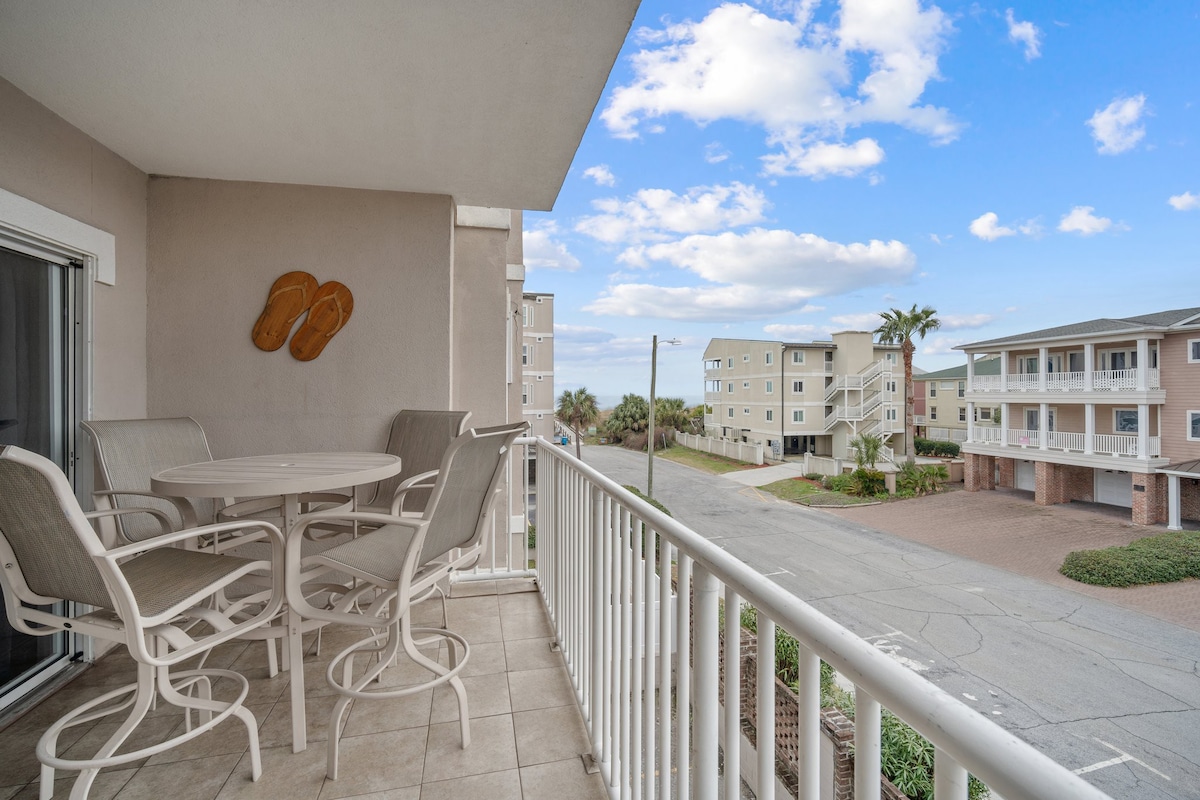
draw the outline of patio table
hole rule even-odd
[[[401,459],[394,455],[369,452],[330,452],[267,455],[222,459],[170,468],[151,477],[151,491],[168,496],[218,498],[251,498],[277,496],[282,498],[282,530],[287,537],[300,514],[300,495],[357,486],[382,480],[401,472]],[[294,753],[306,749],[306,716],[300,615],[289,607],[286,611]],[[299,576],[286,575],[285,580],[298,580]]]

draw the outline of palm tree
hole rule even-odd
[[[939,328],[941,324],[936,315],[936,309],[926,306],[919,310],[915,302],[909,312],[894,308],[880,314],[884,322],[875,330],[881,344],[900,344],[904,369],[905,425],[906,459],[909,464],[915,463],[913,373],[912,360],[915,349],[912,339],[914,335],[923,339],[928,333]]]
[[[567,425],[574,433],[577,457],[581,458],[580,442],[582,429],[595,421],[599,413],[596,397],[583,386],[573,391],[565,389],[559,400],[555,414],[557,419]]]
[[[848,446],[854,453],[856,465],[859,469],[865,468],[874,469],[881,453],[882,443],[881,437],[871,434],[862,434],[849,440]]]

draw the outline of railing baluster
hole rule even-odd
[[[677,563],[677,590],[676,699],[675,719],[677,744],[676,749],[676,797],[688,798],[690,794],[691,760],[691,666],[690,662],[691,640],[690,616],[692,561],[681,549]]]
[[[643,535],[641,531],[643,523],[636,517],[632,517],[631,526],[633,599],[632,604],[633,627],[632,632],[633,650],[631,702],[631,751],[630,774],[632,799],[639,800],[642,796],[643,782],[642,777],[644,770],[650,768],[645,763],[643,751],[643,724],[642,715],[643,674],[642,663],[647,646],[647,639],[645,631],[645,616],[642,612],[642,606],[646,601],[644,570],[640,568],[643,555],[642,545]]]
[[[934,800],[966,800],[968,793],[968,772],[940,748],[935,748],[934,773]]]
[[[602,566],[605,562],[603,527],[603,495],[597,486],[590,491],[591,509],[591,553],[590,610],[591,614],[589,643],[591,648],[590,657],[590,727],[593,743],[593,756],[598,766],[607,758],[604,736],[605,730],[604,713],[606,706],[602,676],[604,657],[602,645],[604,641],[604,571]]]
[[[718,580],[706,569],[698,564],[695,568],[695,643],[694,647],[695,721],[696,774],[694,797],[698,800],[716,800],[718,787],[718,733],[719,729],[718,706]]]
[[[619,539],[621,567],[621,639],[620,692],[621,764],[623,774],[619,777],[620,799],[626,800],[630,798],[631,768],[631,704],[635,702],[631,688],[631,666],[633,659],[632,621],[634,614],[632,595],[632,561],[630,527],[630,513],[623,505],[619,512],[620,535]]]
[[[740,774],[741,700],[740,674],[741,650],[740,599],[732,587],[726,585],[724,593],[724,646],[723,650],[724,682],[723,702],[724,706],[724,745],[723,752],[725,798],[740,798]]]
[[[671,796],[671,767],[672,763],[671,736],[671,704],[672,670],[671,645],[674,634],[672,614],[672,597],[673,591],[671,578],[672,554],[672,545],[663,537],[660,548],[660,572],[663,577],[659,584],[659,640],[660,644],[659,661],[660,672],[658,689],[659,699],[658,723],[659,741],[659,796],[666,799]]]
[[[646,581],[645,603],[642,610],[645,618],[646,646],[644,665],[643,719],[645,724],[645,732],[643,738],[645,753],[644,800],[652,800],[656,795],[656,722],[655,718],[656,646],[656,618],[652,588],[657,577],[655,571],[655,549],[656,532],[647,524],[642,530],[644,538],[644,558]]]
[[[854,735],[855,753],[854,783],[855,787],[855,800],[880,800],[881,790],[881,723],[880,719],[881,709],[880,704],[860,686],[855,686],[855,731]]]
[[[775,794],[775,624],[762,610],[758,610],[756,624],[757,635],[756,672],[756,738],[758,785],[756,789],[756,800],[774,800]]]
[[[820,659],[815,653],[803,645],[799,645],[798,652],[799,712],[799,749],[798,758],[800,766],[798,793],[799,800],[820,800],[820,718],[821,708]]]

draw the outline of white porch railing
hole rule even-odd
[[[777,625],[800,640],[799,798],[817,800],[820,796],[820,660],[852,679],[856,694],[855,785],[858,799],[880,798],[880,712],[884,706],[934,743],[936,800],[965,800],[969,771],[1007,800],[1103,799],[1103,793],[822,614],[687,527],[655,509],[562,449],[537,443],[538,581],[584,715],[596,764],[612,799],[696,798],[739,797],[739,778],[747,777],[759,800],[773,800],[775,793],[774,631]],[[730,610],[749,602],[758,612],[757,751],[752,751],[760,781],[741,769],[737,745],[724,750],[724,781],[718,768],[721,731],[729,742],[740,741],[740,638],[736,633],[737,613],[725,612],[725,694],[718,691],[720,607]]]
[[[1101,370],[1093,373],[1093,389],[1098,390],[1129,390],[1136,389],[1137,369],[1126,369],[1124,370]]]
[[[1046,432],[1047,449],[1076,453],[1088,453],[1100,455],[1157,458],[1161,456],[1161,438],[1157,436],[1147,436],[1147,452],[1144,457],[1139,452],[1138,436],[1134,434],[1096,434],[1091,437],[1092,448],[1087,449],[1088,437],[1086,433],[1059,431]],[[1009,428],[1005,433],[1008,445],[1023,447],[1040,447],[1042,432]],[[1002,438],[1000,429],[977,426],[973,429],[971,442],[982,444],[999,444]]]
[[[928,427],[926,438],[935,441],[941,441],[961,443],[965,442],[967,438],[967,431],[964,429],[954,429],[942,427]]]
[[[1023,392],[1038,391],[1040,386],[1040,376],[1037,374],[1016,374],[1007,376],[1007,391],[1013,392],[1016,391]]]
[[[1092,372],[1092,390],[1097,391],[1137,390],[1137,369],[1099,370]],[[1087,372],[1060,372],[1046,374],[1046,391],[1086,392]],[[1040,390],[1039,374],[1009,374],[1006,379],[1008,392],[1035,392]],[[974,376],[968,389],[975,392],[1002,392],[1001,375],[984,376]],[[1147,388],[1153,390],[1161,389],[1159,368],[1148,368],[1147,373]]]
[[[1001,391],[1001,378],[999,375],[991,376],[978,376],[973,377],[969,390],[977,392],[997,392]]]
[[[1047,389],[1051,391],[1083,391],[1085,372],[1061,372],[1047,374]]]

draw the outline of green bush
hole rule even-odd
[[[848,493],[862,497],[870,497],[880,493],[886,493],[886,486],[884,472],[868,468],[858,468],[851,473],[851,486]]]
[[[855,480],[851,474],[840,474],[828,478],[823,484],[825,488],[831,491],[850,494],[855,486]]]
[[[1076,581],[1101,586],[1119,587],[1179,581],[1188,578],[1200,578],[1200,531],[1170,531],[1165,533],[1139,539],[1126,546],[1093,550],[1075,551],[1068,554],[1060,569],[1062,574]]]
[[[528,549],[532,550],[536,548],[536,527],[534,523],[529,523],[527,533],[527,545]]]
[[[898,488],[896,492],[895,496],[899,498],[904,498],[906,499],[916,497],[917,495],[915,491],[909,488]]]
[[[822,473],[808,473],[802,476],[808,480],[818,482],[823,482],[825,477]]]
[[[911,493],[904,496],[918,496],[937,492],[941,486],[949,477],[949,473],[945,466],[938,464],[919,465],[904,463],[897,474],[897,484],[898,494],[901,490]]]
[[[914,439],[914,450],[917,455],[932,457],[942,457],[955,458],[959,456],[961,449],[959,445],[953,442],[936,441],[918,437]]]

